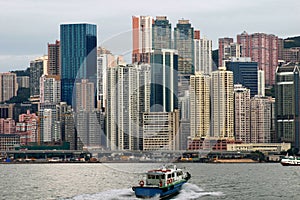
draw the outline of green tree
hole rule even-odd
[[[28,88],[19,88],[17,92],[17,96],[12,97],[12,98],[5,102],[8,103],[22,103],[28,101],[30,96],[30,89]]]

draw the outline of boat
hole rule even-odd
[[[148,171],[145,175],[144,178],[139,181],[139,186],[136,186],[132,187],[132,188],[135,193],[136,197],[141,198],[145,198],[160,197],[161,199],[173,196],[179,193],[183,184],[184,184],[191,178],[191,174],[188,172],[183,172],[183,170],[176,167],[176,165],[172,165],[168,166],[164,166],[161,168]]]
[[[300,157],[292,156],[287,156],[281,159],[281,164],[284,166],[300,166]]]

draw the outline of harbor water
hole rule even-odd
[[[60,163],[56,164],[0,164],[0,199],[11,200],[31,200],[35,199],[46,200],[50,199],[61,200],[127,200],[136,199],[131,187],[138,184],[138,180],[142,177],[142,173],[150,169],[161,167],[161,163],[121,163],[67,164]],[[180,168],[184,168],[191,173],[192,177],[188,183],[184,185],[180,193],[171,199],[185,200],[192,199],[263,199],[261,200],[270,199],[274,200],[279,199],[299,199],[300,193],[299,187],[300,173],[300,167],[283,167],[279,163],[267,164],[260,163],[252,164],[214,164],[192,163],[180,163],[176,165]]]

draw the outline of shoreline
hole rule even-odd
[[[53,162],[9,162],[0,162],[0,166],[2,164],[6,165],[9,164],[17,164],[15,165],[22,164],[112,164],[117,163],[115,164],[121,163],[119,164],[128,163],[145,163],[143,164],[150,163],[174,163],[183,164],[187,163],[204,164],[252,164],[271,163],[281,163],[279,162],[264,162],[266,161],[261,162],[252,160],[244,159],[238,160],[240,159],[219,159],[219,160],[208,162],[187,162],[189,161],[183,162],[156,162],[154,161],[150,162],[130,161],[115,161],[103,162],[99,161],[95,162]]]

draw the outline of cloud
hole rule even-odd
[[[154,17],[158,15],[167,15],[171,22],[173,27],[176,26],[177,21],[182,18],[189,19],[195,29],[200,29],[202,35],[213,40],[214,48],[217,48],[217,38],[227,36],[235,38],[237,34],[245,30],[250,33],[255,32],[263,32],[272,33],[282,37],[300,35],[298,25],[300,21],[300,14],[298,11],[300,4],[299,0],[291,0],[287,2],[283,2],[278,0],[254,0],[250,1],[230,0],[188,0],[190,1],[158,0],[145,1],[133,0],[122,1],[114,0],[107,1],[91,0],[84,1],[80,0],[53,0],[49,1],[33,0],[16,0],[12,1],[0,1],[0,55],[14,55],[19,58],[12,57],[5,60],[0,60],[0,66],[21,66],[20,56],[25,55],[22,66],[27,66],[28,62],[26,55],[42,55],[47,53],[47,42],[53,42],[59,38],[59,24],[65,22],[89,22],[97,24],[98,28],[98,43],[100,44],[110,39],[114,36],[125,32],[131,30],[131,15],[150,15]],[[121,45],[130,45],[122,48],[115,41],[113,45],[108,45],[113,52],[121,52],[125,49],[131,49],[130,35]],[[120,37],[117,37],[119,42]]]
[[[6,72],[19,69],[26,69],[28,66],[29,68],[30,61],[42,55],[0,55],[0,72]]]

